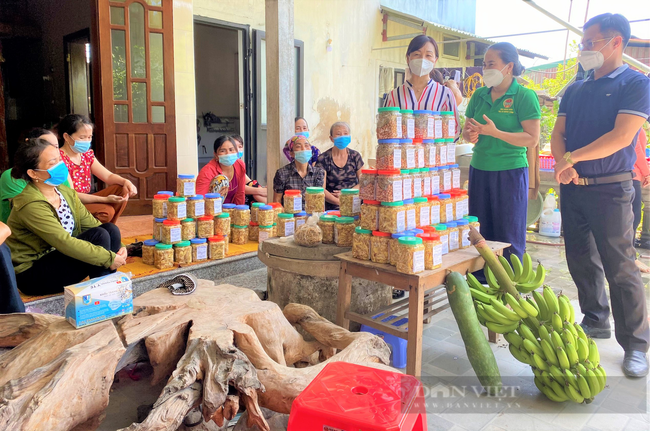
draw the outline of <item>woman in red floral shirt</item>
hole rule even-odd
[[[103,223],[115,223],[125,208],[129,198],[137,195],[137,188],[128,180],[107,170],[100,162],[95,159],[94,152],[90,147],[93,135],[94,126],[86,116],[71,114],[63,118],[56,127],[59,135],[61,157],[70,172],[70,183],[78,193],[86,193],[95,198],[92,203],[84,203],[89,212],[97,219]],[[108,187],[91,195],[92,175],[96,176],[99,180],[105,183]]]

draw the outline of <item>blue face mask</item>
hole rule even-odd
[[[52,186],[58,186],[64,183],[68,177],[69,173],[68,169],[64,162],[61,161],[55,165],[47,170],[34,169],[37,171],[42,171],[47,172],[51,177],[43,182],[46,184]]]
[[[310,134],[309,130],[304,132],[298,132],[294,134],[297,136],[303,136],[307,139],[309,138]]]
[[[79,141],[75,140],[75,142],[73,146],[71,146],[72,150],[76,153],[84,153],[88,151],[90,149],[91,143],[90,141]]]
[[[225,166],[232,166],[238,159],[238,154],[234,153],[229,153],[231,154],[221,155],[219,157],[219,163]]]
[[[243,159],[244,155],[244,152],[242,151],[238,151],[238,157],[239,159]]]
[[[295,160],[298,162],[303,163],[307,163],[312,157],[312,151],[310,150],[306,150],[304,151],[298,151],[294,153],[295,155]]]
[[[335,137],[333,141],[335,146],[339,149],[343,150],[344,149],[350,144],[351,140],[351,136],[349,135],[345,135],[343,136]]]

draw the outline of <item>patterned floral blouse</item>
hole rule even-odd
[[[95,159],[94,152],[92,149],[86,152],[81,154],[81,163],[78,165],[74,163],[62,149],[60,149],[61,157],[68,169],[73,183],[73,188],[79,193],[90,193],[91,189],[91,167]]]
[[[335,164],[333,160],[332,150],[331,148],[319,156],[318,160],[316,165],[322,167],[326,173],[326,188],[330,193],[337,190],[347,189],[355,187],[359,183],[357,175],[357,171],[363,168],[364,163],[361,154],[354,150],[348,148],[348,159],[344,167],[340,167]],[[338,209],[338,206],[326,202],[326,210]]]

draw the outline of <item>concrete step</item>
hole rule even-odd
[[[216,261],[212,261],[183,268],[177,268],[173,270],[147,276],[139,278],[133,279],[133,292],[134,298],[146,292],[155,288],[165,281],[179,274],[189,273],[200,279],[212,280],[216,282],[221,282],[221,280],[235,275],[243,277],[249,272],[255,270],[265,268],[264,264],[257,258],[257,252],[252,252],[232,257]],[[48,314],[63,315],[64,307],[64,299],[63,294],[34,301],[27,304],[28,312],[32,309],[37,309]],[[258,287],[254,289],[261,298],[263,294]],[[244,287],[254,288],[245,285]]]

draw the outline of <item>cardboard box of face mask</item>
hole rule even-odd
[[[133,309],[132,283],[130,279],[131,274],[117,272],[113,274],[84,281],[77,284],[65,287],[64,292],[65,316],[69,323],[79,328],[127,314],[132,313]]]

